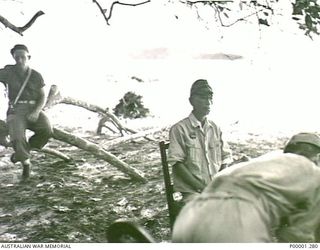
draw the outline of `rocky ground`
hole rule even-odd
[[[140,138],[115,145],[110,151],[121,159],[145,173],[149,183],[143,184],[133,181],[118,170],[104,161],[98,159],[78,148],[54,140],[50,141],[48,146],[71,156],[73,160],[67,163],[55,157],[41,153],[34,154],[32,158],[32,177],[26,181],[21,180],[22,168],[18,165],[13,165],[9,159],[12,150],[0,147],[0,242],[65,242],[80,243],[107,242],[106,235],[106,230],[113,221],[120,218],[125,218],[134,220],[145,227],[158,242],[170,241],[170,234],[169,223],[158,142],[168,138],[168,128],[164,128],[149,136],[152,140]],[[260,134],[247,134],[238,138],[235,133],[230,144],[236,159],[245,154],[252,158],[269,151],[282,147],[286,137],[265,137]],[[86,139],[102,145],[110,141],[110,136],[106,135],[97,136],[92,133],[86,135]]]

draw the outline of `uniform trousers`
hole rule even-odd
[[[41,111],[38,118],[36,122],[30,122],[27,118],[34,108],[34,104],[16,104],[13,109],[9,109],[7,113],[7,122],[9,130],[10,139],[15,152],[14,157],[15,161],[20,161],[22,162],[30,157],[30,149],[40,149],[45,146],[49,139],[52,135],[52,128],[49,120],[45,114]],[[26,131],[28,129],[34,132],[27,142]]]

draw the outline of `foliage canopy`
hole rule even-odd
[[[199,18],[202,18],[198,11],[199,7],[202,6],[209,7],[214,9],[214,15],[216,19],[222,26],[227,27],[231,26],[240,21],[243,21],[252,16],[256,16],[257,21],[259,25],[263,25],[270,26],[272,22],[271,21],[278,11],[280,4],[280,0],[256,0],[250,1],[238,0],[210,0],[188,1],[176,0],[186,5],[196,9]],[[319,35],[320,15],[320,6],[317,0],[295,0],[291,2],[292,8],[291,17],[305,33],[305,34],[311,38],[313,34]],[[243,15],[230,22],[231,18],[236,13]],[[173,2],[174,0],[169,0],[169,2]],[[280,12],[279,15],[283,15]]]

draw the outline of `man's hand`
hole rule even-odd
[[[198,188],[198,192],[200,192],[201,193],[206,186],[204,182],[199,180]]]
[[[222,164],[220,170],[218,171],[223,171],[221,170],[225,169],[229,167],[229,164]]]
[[[35,112],[30,113],[28,117],[27,116],[28,121],[32,122],[36,122],[38,120],[39,116],[39,112],[37,112],[33,111]]]
[[[8,136],[0,136],[0,145],[1,145],[7,148],[7,147],[11,147],[12,145],[12,143],[10,141],[7,137]]]
[[[194,191],[198,192],[202,192],[202,191],[206,186],[204,182],[196,177],[192,174],[190,172],[183,163],[179,162],[176,162],[173,166],[173,171],[179,179],[180,178],[185,183],[191,187]]]

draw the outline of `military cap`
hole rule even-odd
[[[211,86],[209,85],[207,80],[203,79],[198,79],[200,80],[196,80],[193,84],[190,91],[190,97],[194,95],[209,96],[211,96],[212,98],[213,92]]]
[[[305,143],[310,144],[319,148],[320,150],[320,138],[317,134],[313,133],[309,133],[303,132],[305,133],[299,133],[293,136],[292,137],[287,143],[286,146],[287,148],[290,144],[291,145],[299,143]]]
[[[14,52],[17,50],[23,50],[29,53],[29,51],[27,47],[28,46],[26,46],[22,44],[18,44],[14,46],[11,50],[10,52],[12,56],[13,54],[14,56]]]

